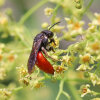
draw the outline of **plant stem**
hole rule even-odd
[[[72,94],[74,99],[72,100],[82,100],[80,96],[79,96],[77,91],[74,85],[71,85],[71,83],[67,81],[66,80],[67,87],[68,85],[70,92],[71,90],[71,94]]]
[[[84,10],[82,14],[82,16],[85,14],[92,4],[94,0],[91,0],[87,6]]]
[[[47,3],[49,1],[47,0],[41,0],[38,4],[34,6],[24,14],[24,17],[23,15],[19,22],[19,24],[24,24],[25,21],[38,9],[43,5]]]
[[[56,18],[57,11],[60,6],[60,4],[58,3],[54,10],[53,16],[52,16],[51,20],[52,24],[54,24],[55,16]]]
[[[59,2],[54,9],[53,15],[51,19],[52,24],[54,24],[54,21],[57,14],[57,11],[61,4]],[[63,2],[63,0],[60,1]]]
[[[69,94],[64,91],[61,92],[69,99],[67,100],[70,100],[70,98]]]
[[[15,92],[20,90],[24,88],[21,86],[16,88],[13,90]]]
[[[63,91],[63,87],[65,79],[64,79],[60,81],[59,87],[59,91],[57,95],[56,100],[59,100],[61,94],[63,93],[68,99],[69,100],[70,100],[70,98],[69,94]]]
[[[21,41],[21,43],[25,45],[26,47],[30,47],[29,46],[25,41],[21,33],[16,32],[17,35]]]
[[[87,11],[86,14],[87,16],[90,20],[91,22],[94,18],[94,15],[89,11]]]
[[[59,90],[58,94],[56,98],[56,100],[59,100],[59,98],[63,90],[63,88],[64,80],[61,80],[59,86]]]

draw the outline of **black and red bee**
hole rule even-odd
[[[42,71],[43,71],[50,74],[54,74],[54,70],[53,67],[47,59],[43,56],[42,52],[47,56],[53,59],[52,57],[48,56],[46,51],[52,51],[50,50],[54,51],[53,47],[51,47],[47,48],[47,47],[50,43],[54,42],[54,43],[56,46],[55,41],[53,37],[53,35],[54,35],[52,31],[49,30],[55,25],[61,23],[59,22],[58,22],[54,24],[47,30],[45,30],[38,34],[36,36],[34,39],[32,49],[29,57],[27,67],[28,65],[28,72],[30,75],[33,71],[35,63]]]

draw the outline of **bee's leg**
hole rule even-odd
[[[52,42],[56,45],[54,38],[50,39],[50,42],[48,43],[52,43]]]
[[[41,49],[45,55],[46,56],[49,58],[50,58],[54,61],[58,61],[59,60],[55,59],[48,55],[46,50],[43,46]]]
[[[52,51],[55,52],[53,47],[51,45],[50,47],[45,49],[48,51]]]

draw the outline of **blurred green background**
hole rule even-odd
[[[25,26],[33,33],[31,34],[30,32],[30,34],[32,38],[32,40],[35,35],[35,30],[37,33],[37,31],[39,32],[44,29],[41,28],[41,24],[44,22],[49,22],[47,23],[51,24],[50,19],[52,18],[50,17],[45,16],[44,11],[45,8],[48,7],[55,8],[56,6],[56,4],[54,3],[48,2],[42,6],[33,14],[25,21]],[[12,8],[14,19],[17,21],[19,21],[22,16],[31,8],[41,1],[42,0],[6,0],[5,5],[3,9],[8,8]],[[95,12],[99,13],[100,11],[100,5],[99,7],[100,1],[98,0],[94,0],[94,1],[91,7],[90,6],[90,11],[93,13],[97,13]],[[61,17],[62,23],[61,21],[61,25],[65,25],[65,22],[63,20],[65,19],[63,18],[67,16],[62,14],[64,13],[63,12],[61,8],[60,7],[60,11],[57,11],[58,18],[59,17]],[[88,24],[90,21],[86,15],[84,15],[82,20],[86,21],[85,22],[84,28],[86,29],[88,26]],[[65,41],[60,41],[60,48],[66,49],[67,47],[70,43],[66,43]],[[89,2],[89,0],[84,0],[84,4],[87,5]],[[74,0],[73,0],[69,2],[74,2]],[[64,44],[66,45],[63,45]]]

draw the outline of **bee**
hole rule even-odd
[[[51,45],[48,49],[47,46],[51,43],[53,42],[56,46],[56,44],[54,38],[53,39],[54,33],[51,31],[50,30],[51,28],[56,25],[60,23],[61,22],[58,22],[54,24],[47,30],[44,30],[38,34],[36,36],[34,39],[31,52],[29,57],[27,65],[28,67],[28,73],[31,74],[33,72],[35,64],[42,70],[45,72],[48,72],[44,70],[47,70],[51,69],[49,68],[48,67],[48,62],[41,53],[42,51],[47,57],[48,57],[54,60],[56,59],[54,59],[46,53],[48,52],[46,51],[51,51],[51,49],[54,53],[54,50],[52,46]],[[45,69],[42,68],[43,64],[41,64],[40,64],[42,59],[43,59],[46,61],[42,63],[47,63],[45,64],[43,65],[47,65],[45,67]],[[41,54],[43,56],[40,57],[39,55]],[[36,59],[39,58],[39,60]],[[51,64],[50,66],[52,67]],[[36,63],[37,61],[37,65]]]

